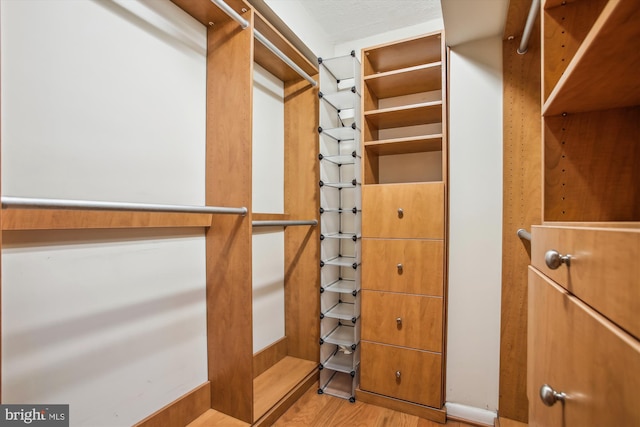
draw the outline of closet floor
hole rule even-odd
[[[312,386],[297,402],[274,423],[273,427],[340,427],[348,425],[372,427],[441,427],[441,424],[399,412],[360,402],[351,403],[346,400],[326,395],[317,395],[317,386]],[[186,427],[249,427],[250,425],[210,409]],[[473,425],[450,420],[444,425],[448,427],[474,427]],[[516,423],[513,427],[523,427],[527,424]]]

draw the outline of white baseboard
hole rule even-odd
[[[461,404],[458,403],[446,402],[445,405],[447,409],[447,416],[455,417],[461,419],[475,422],[485,424],[493,427],[495,418],[497,417],[497,412]]]

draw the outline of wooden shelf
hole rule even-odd
[[[364,117],[369,123],[378,129],[382,129],[417,125],[435,123],[442,121],[442,101],[430,102],[376,110],[365,112]]]
[[[280,50],[299,66],[300,68],[312,77],[318,73],[317,66],[313,64],[301,53],[268,22],[257,12],[255,12],[254,24],[255,28]],[[254,40],[254,61],[284,82],[290,81],[301,80],[301,76],[261,43],[260,41]]]
[[[365,142],[365,148],[369,151],[378,155],[389,155],[424,152],[438,151],[442,151],[442,134],[436,134],[434,135],[427,135],[412,137],[398,138]]]
[[[566,112],[570,113],[618,108],[640,104],[640,82],[637,71],[640,67],[640,53],[637,43],[640,38],[640,9],[636,0],[612,0],[604,8],[550,94],[543,107],[543,115],[548,116],[556,115]]]
[[[317,362],[287,356],[263,373],[254,379],[254,420],[258,420],[281,400],[307,378],[311,374],[317,370]]]
[[[386,98],[431,91],[442,89],[442,75],[441,62],[436,62],[432,63],[373,75],[364,78],[364,82],[377,98]]]
[[[440,36],[434,38],[433,34],[423,36],[398,42],[394,42],[377,46],[363,50],[363,64],[365,77],[374,74],[416,66],[441,61],[442,47]]]
[[[2,209],[2,230],[46,230],[79,229],[133,228],[195,227],[211,227],[213,215],[209,214],[177,213],[92,211],[52,209]]]
[[[178,0],[170,0],[175,4],[201,23],[207,27],[212,22],[217,25],[231,20],[231,18],[217,6],[210,1]],[[224,0],[235,11],[249,21],[249,13],[243,13],[242,10],[247,8],[243,0]]]

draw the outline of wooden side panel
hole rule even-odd
[[[499,410],[501,416],[523,422],[528,420],[528,403],[526,395],[527,344],[527,266],[530,262],[530,244],[518,238],[516,232],[520,227],[529,230],[532,224],[541,224],[541,149],[540,114],[541,108],[540,83],[540,51],[539,30],[536,26],[529,43],[528,53],[519,56],[516,51],[520,42],[519,38],[503,42],[503,102],[503,225],[502,260],[501,338],[500,351]],[[530,4],[529,0],[511,1],[509,9],[516,8],[526,15]]]
[[[211,395],[210,390],[210,382],[206,383],[173,402],[133,426],[136,427],[168,427],[173,426],[177,427],[187,425],[196,419],[210,408]]]
[[[236,418],[250,423],[253,419],[252,404],[253,400],[252,286],[251,253],[252,231],[251,216],[214,216],[215,227],[211,227],[206,236],[207,256],[207,318],[209,378],[211,382],[211,400],[212,408]],[[251,213],[251,167],[253,38],[251,30],[242,30],[238,24],[232,21],[227,23],[210,27],[208,32],[207,83],[207,143],[206,166],[206,203],[212,205],[246,206]],[[251,14],[245,14],[245,19],[252,19]]]
[[[319,219],[319,181],[318,149],[319,145],[317,129],[318,125],[318,93],[307,81],[285,82],[285,212],[295,219]],[[285,232],[285,334],[288,340],[288,355],[313,361],[319,361],[319,283],[320,278],[319,265],[320,254],[319,239],[319,227],[302,226],[300,227],[286,227]]]

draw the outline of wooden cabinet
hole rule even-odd
[[[637,403],[640,390],[640,343],[635,339],[560,286],[532,268],[529,272],[529,322],[528,355],[530,362],[528,389],[530,408],[529,426],[625,426],[640,425],[640,407]],[[546,384],[558,393],[564,393],[563,399],[549,407],[545,405],[540,397],[540,390]]]
[[[361,400],[442,422],[445,420],[443,375],[446,293],[447,177],[445,54],[442,34],[438,32],[393,43],[363,49],[362,110],[363,167],[362,204],[362,308],[361,383],[357,395]]]
[[[529,276],[528,376],[529,426],[567,426],[636,425],[640,423],[636,401],[640,393],[640,322],[637,314],[640,307],[640,203],[640,81],[637,77],[640,54],[636,44],[640,36],[640,11],[635,0],[588,0],[569,2],[547,0],[542,3],[542,73],[543,224],[532,228],[532,265]],[[546,406],[540,391],[545,384],[566,395],[552,406]],[[547,403],[554,403],[549,391]]]

